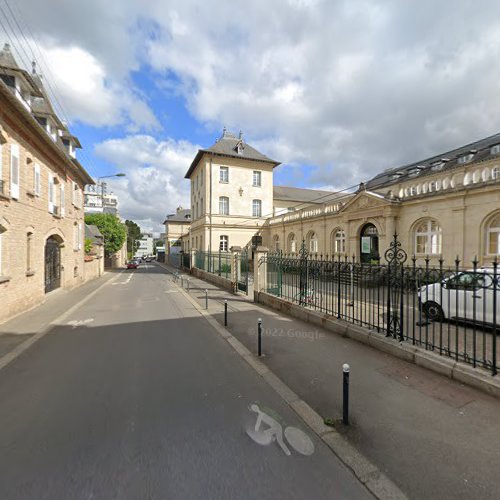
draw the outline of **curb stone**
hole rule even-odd
[[[246,347],[215,320],[209,312],[204,309],[178,284],[174,282],[184,296],[196,309],[232,347],[275,391],[302,420],[318,437],[323,443],[327,445],[343,464],[351,470],[356,478],[363,484],[374,497],[381,500],[404,500],[409,499],[389,478],[334,429],[325,425],[322,417],[303,400],[298,397],[281,379],[268,369],[266,365],[257,359]],[[166,265],[159,264],[168,272],[173,274]]]

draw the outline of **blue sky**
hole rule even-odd
[[[452,10],[447,0],[421,0],[418,4],[393,0],[279,0],[229,1],[113,0],[61,1],[0,0],[4,12],[11,12],[18,22],[0,34],[16,48],[19,63],[29,68],[32,56],[64,108],[64,116],[85,148],[78,157],[94,177],[122,171],[128,176],[111,180],[108,187],[119,196],[121,215],[135,220],[146,230],[160,230],[164,215],[189,202],[188,183],[182,178],[198,148],[211,146],[225,126],[234,133],[242,130],[248,143],[284,164],[275,170],[275,184],[340,190],[366,180],[385,169],[420,159],[499,132],[500,103],[498,96],[500,37],[500,3],[495,0],[483,0],[480,7],[467,0],[455,0]]]

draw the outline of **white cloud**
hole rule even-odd
[[[188,181],[183,179],[185,173],[199,147],[186,141],[177,141],[170,139],[159,141],[148,135],[130,135],[123,138],[106,140],[95,147],[95,151],[98,156],[116,167],[116,171],[125,172],[126,177],[113,179],[108,184],[109,189],[113,191],[119,198],[119,210],[122,217],[126,219],[132,219],[138,223],[143,230],[154,231],[160,231],[164,229],[161,225],[166,214],[174,212],[178,205],[189,208],[189,193],[190,185]]]

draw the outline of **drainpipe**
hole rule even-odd
[[[209,170],[210,182],[209,199],[210,197],[209,208],[209,240],[208,251],[211,252],[212,246],[212,155],[210,158],[210,168]]]

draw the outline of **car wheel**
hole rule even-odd
[[[423,306],[423,311],[425,315],[429,320],[436,321],[441,321],[444,317],[443,309],[440,305],[434,302],[426,302]]]

